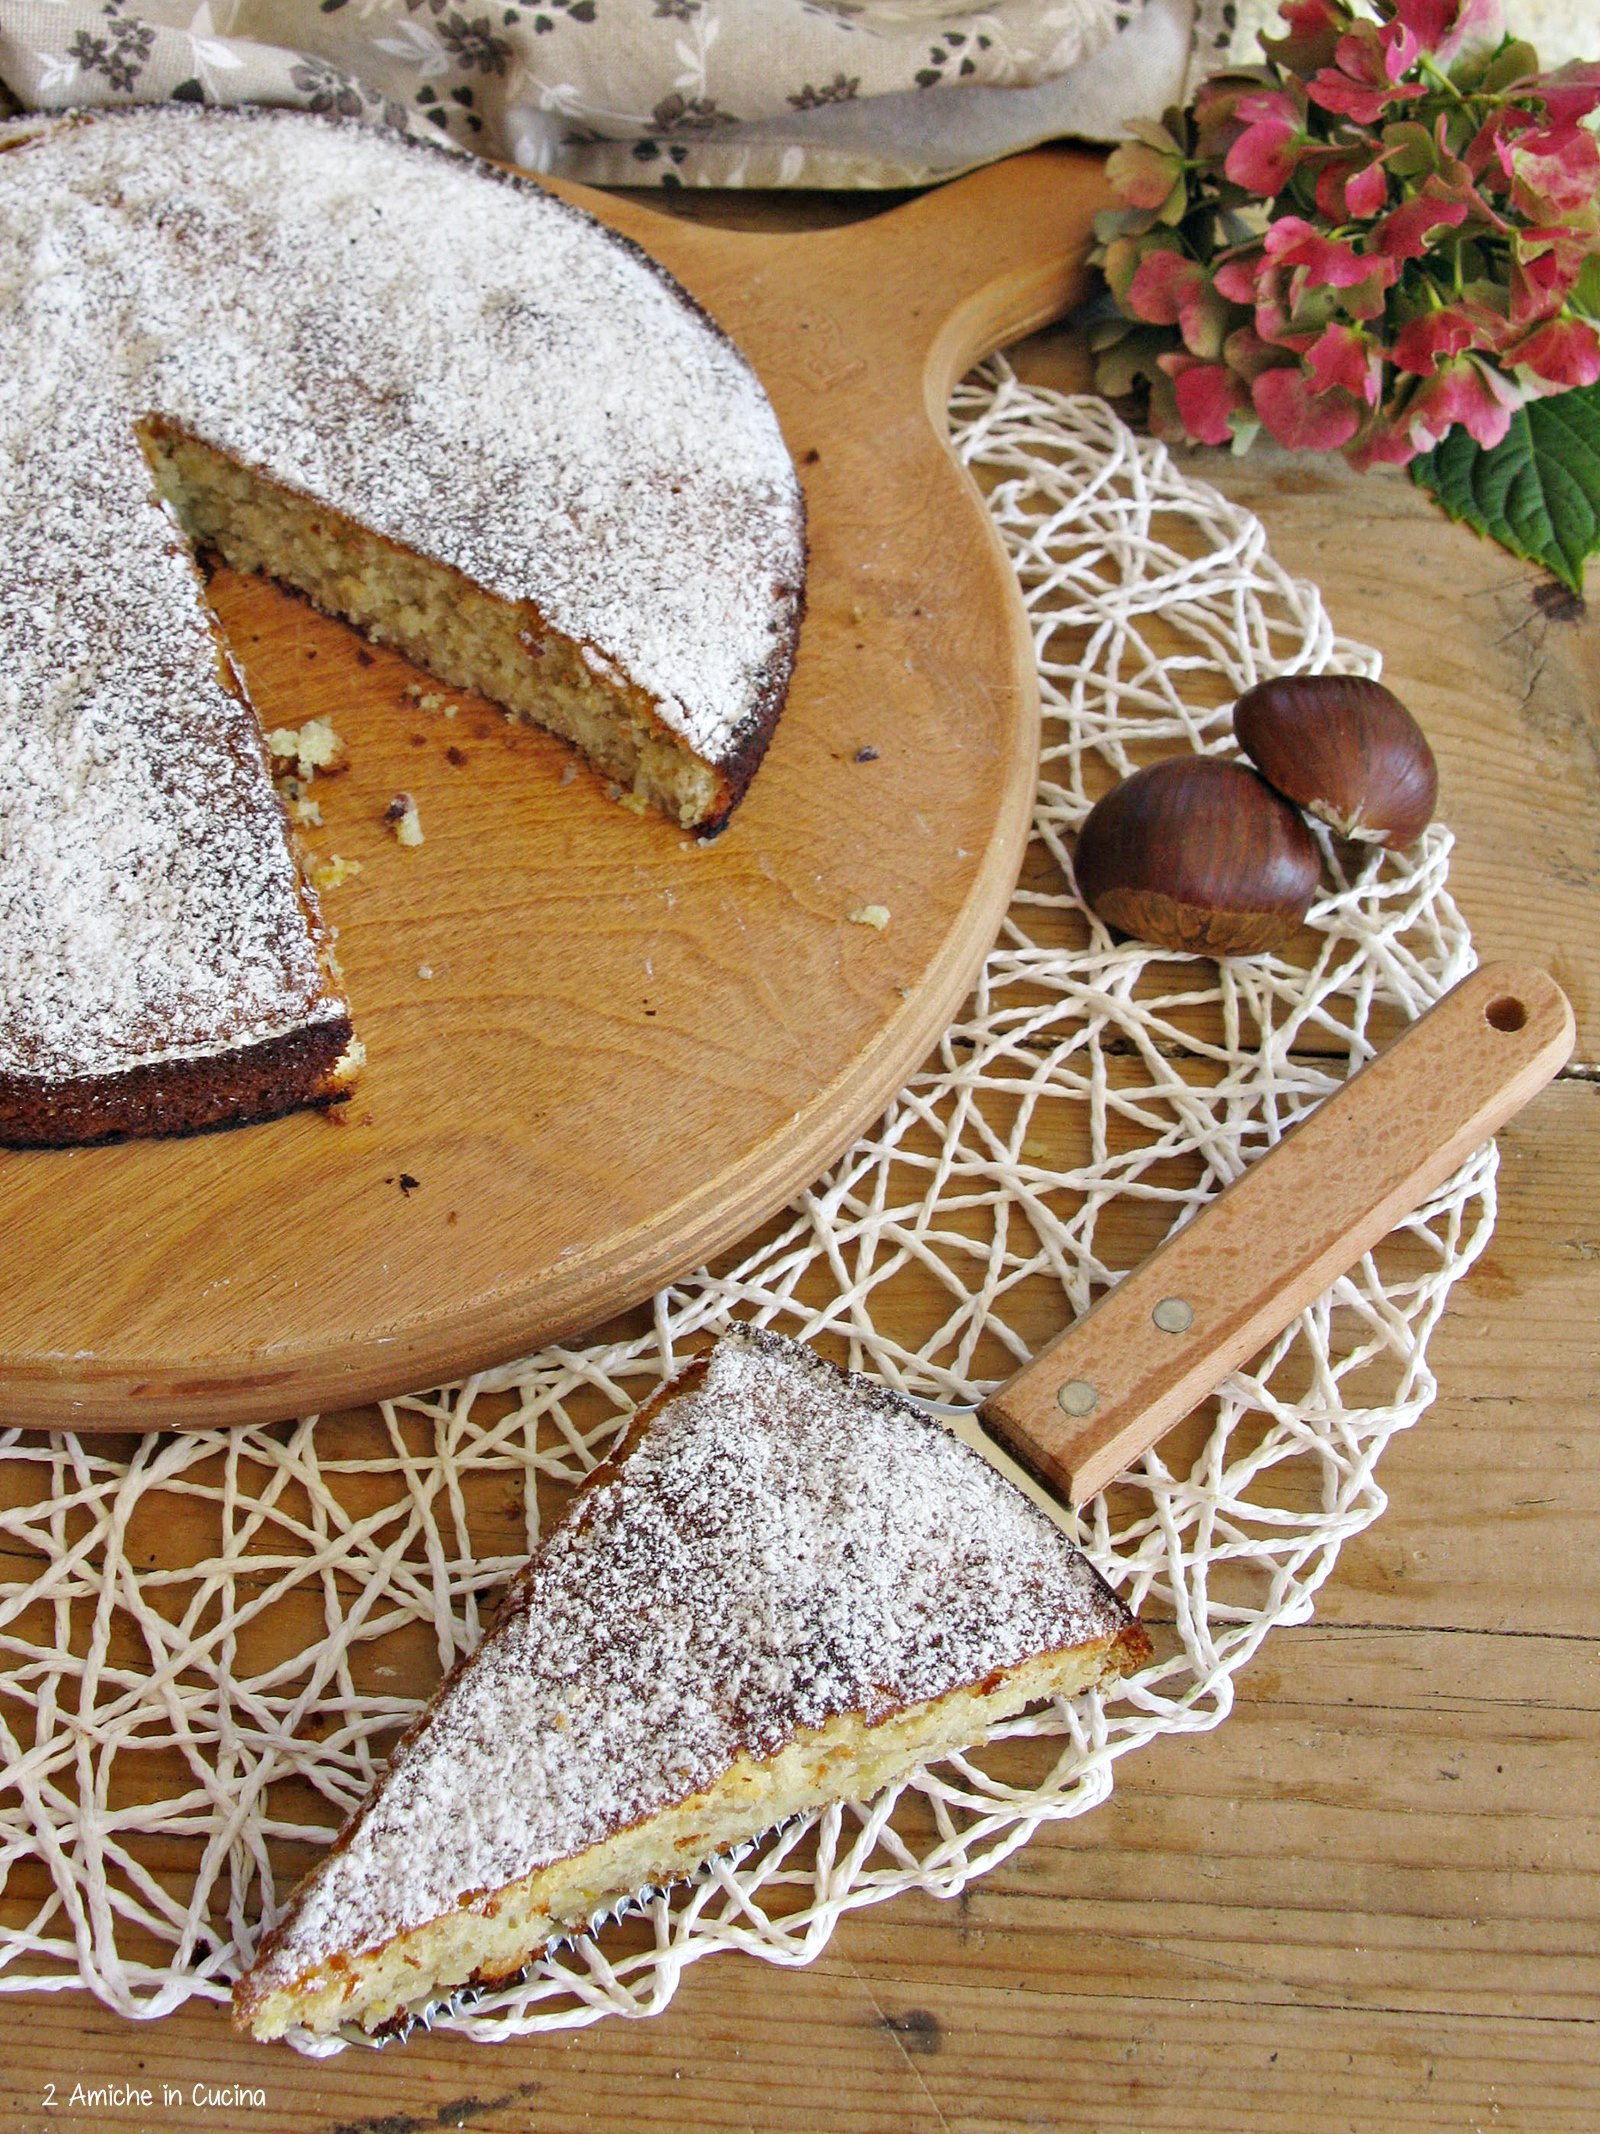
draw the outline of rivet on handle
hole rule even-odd
[[[1077,1379],[1066,1382],[1061,1386],[1057,1394],[1057,1403],[1066,1414],[1077,1417],[1085,1417],[1092,1413],[1098,1405],[1099,1397],[1097,1389],[1088,1381]]]
[[[1183,1297],[1169,1296],[1158,1301],[1152,1312],[1153,1323],[1159,1330],[1171,1334],[1180,1334],[1188,1331],[1194,1323],[1194,1309]]]

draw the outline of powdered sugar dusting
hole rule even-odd
[[[798,490],[769,404],[739,355],[637,251],[551,198],[466,162],[301,116],[159,107],[66,124],[0,154],[0,467],[0,988],[0,1070],[46,1074],[110,1072],[148,1056],[259,1040],[343,1009],[327,998],[252,716],[222,684],[202,598],[180,539],[155,503],[133,424],[155,413],[381,534],[453,566],[505,598],[535,600],[556,628],[597,648],[657,700],[661,717],[710,762],[730,755],[791,629],[802,565]]]
[[[668,1401],[614,1477],[592,1488],[536,1554],[481,1647],[402,1750],[350,1834],[301,1890],[253,1977],[260,1990],[288,1982],[338,1951],[360,1952],[614,1833],[712,1783],[742,1750],[769,1757],[799,1730],[854,1711],[871,1720],[985,1679],[992,1671],[1123,1629],[1128,1615],[1054,1526],[974,1452],[911,1405],[775,1334],[737,1327],[718,1344],[701,1385]]]
[[[55,272],[48,243],[17,254],[0,245],[0,281],[10,322],[0,366],[0,958],[0,1070],[51,1077],[117,1071],[154,1056],[181,1056],[277,1036],[343,1010],[327,993],[253,713],[224,684],[192,564],[179,537],[150,500],[150,477],[129,430],[112,443],[67,410],[92,403],[91,351],[79,329],[86,295],[76,276]],[[15,153],[0,157],[0,201],[4,188]]]

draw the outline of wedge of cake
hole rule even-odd
[[[732,343],[638,247],[533,184],[424,144],[291,112],[168,105],[0,126],[0,948],[0,1145],[59,1145],[236,1123],[340,1096],[356,1063],[349,1011],[269,775],[258,722],[217,640],[194,553],[270,575],[456,686],[480,692],[575,744],[608,782],[704,837],[722,825],[750,782],[784,703],[799,622],[806,550],[800,488],[766,393]]]
[[[453,1671],[396,1751],[389,1770],[291,1900],[234,1993],[235,2023],[260,2038],[378,2027],[463,1985],[513,1977],[547,1942],[639,1889],[679,1878],[708,1857],[821,1802],[864,1798],[918,1764],[981,1739],[994,1721],[1133,1669],[1150,1651],[1144,1633],[1090,1565],[1026,1498],[916,1406],[774,1334],[738,1327],[641,1411],[618,1455],[598,1470],[525,1568],[477,1652]]]

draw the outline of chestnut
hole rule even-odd
[[[1133,774],[1095,803],[1080,833],[1074,864],[1079,890],[1092,910],[1109,925],[1162,947],[1216,956],[1255,953],[1284,945],[1301,925],[1317,888],[1319,852],[1304,819],[1252,769],[1233,760],[1191,755],[1168,759]]]
[[[1412,845],[1432,817],[1437,795],[1437,766],[1425,736],[1403,703],[1383,684],[1362,676],[1283,676],[1259,683],[1239,698],[1233,713],[1238,743],[1274,787],[1347,838],[1393,846]]]

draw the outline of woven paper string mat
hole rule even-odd
[[[1033,616],[1046,719],[1033,840],[1012,910],[960,1022],[868,1136],[727,1265],[683,1279],[606,1337],[350,1416],[122,1443],[7,1433],[0,1441],[2,1687],[0,1988],[84,1986],[127,2016],[159,2016],[195,1996],[221,2001],[294,1878],[382,1767],[386,1747],[454,1655],[473,1646],[496,1593],[557,1505],[695,1338],[737,1316],[777,1325],[904,1389],[963,1400],[1004,1375],[1471,967],[1471,942],[1446,890],[1449,832],[1436,825],[1407,856],[1324,845],[1327,885],[1296,955],[1210,963],[1117,943],[1085,917],[1071,890],[1071,837],[1098,791],[1152,755],[1232,747],[1228,708],[1239,691],[1271,671],[1377,671],[1377,655],[1334,634],[1315,589],[1274,565],[1261,526],[1093,401],[1028,389],[997,364],[956,393],[952,428],[987,491]],[[1343,1543],[1384,1509],[1374,1470],[1386,1440],[1429,1406],[1428,1338],[1453,1284],[1488,1240],[1495,1154],[1491,1147],[1128,1480],[1085,1510],[1083,1545],[1153,1628],[1156,1662],[1118,1692],[1024,1718],[884,1796],[804,1819],[573,1944],[519,1982],[438,2019],[485,2040],[664,2008],[688,1962],[728,1948],[793,1965],[817,1956],[843,1912],[913,1889],[949,1897],[1021,1845],[1043,1820],[1076,1816],[1108,1796],[1117,1757],[1159,1734],[1204,1731],[1228,1713],[1233,1676],[1276,1622],[1303,1622]]]

